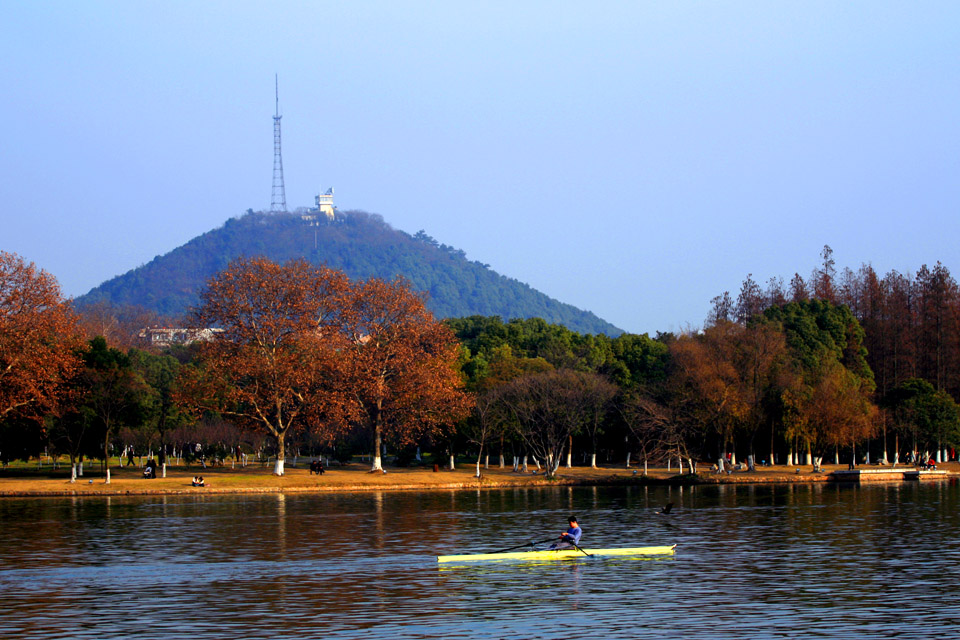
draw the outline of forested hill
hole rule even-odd
[[[308,224],[297,214],[248,213],[198,237],[147,264],[105,282],[76,300],[79,305],[104,301],[119,305],[140,305],[164,315],[179,316],[197,303],[198,294],[210,276],[225,268],[237,256],[264,256],[278,262],[303,257],[312,262],[343,270],[352,278],[361,279],[373,276],[390,279],[399,274],[408,279],[416,290],[428,292],[428,306],[439,318],[499,315],[505,319],[539,317],[581,333],[619,335],[622,331],[594,314],[557,301],[521,282],[498,274],[486,265],[466,259],[464,252],[439,243],[421,231],[413,236],[393,228],[379,216],[358,211],[339,213],[337,221]]]

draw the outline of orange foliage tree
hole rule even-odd
[[[350,283],[343,273],[313,266],[300,259],[281,266],[264,258],[236,259],[227,269],[211,279],[201,297],[201,305],[196,315],[202,326],[216,326],[223,330],[213,341],[200,345],[196,366],[186,367],[180,383],[179,402],[195,409],[213,411],[235,419],[239,425],[268,433],[277,443],[277,456],[274,473],[284,475],[285,437],[294,430],[308,430],[331,437],[348,423],[353,405],[346,392],[344,359],[340,355],[348,346],[340,329],[343,303]]]
[[[0,251],[0,419],[16,413],[23,415],[38,416],[55,407],[64,382],[80,367],[80,361],[75,351],[80,345],[75,314],[62,299],[59,286],[54,277],[13,253]]]
[[[422,298],[411,291],[408,282],[399,278],[390,282],[372,278],[354,286],[343,311],[343,329],[351,347],[348,362],[350,391],[362,418],[360,423],[372,437],[374,449],[371,471],[382,471],[381,457],[384,438],[399,446],[414,442],[417,437],[454,424],[469,412],[473,400],[464,391],[458,364],[460,352],[459,343],[449,328],[436,320],[426,308]]]

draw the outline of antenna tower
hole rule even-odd
[[[271,208],[271,212],[287,212],[287,207],[285,193],[281,147],[281,116],[279,112],[278,85],[278,78],[275,74],[275,91],[276,107],[274,119],[274,157]]]

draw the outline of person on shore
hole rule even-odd
[[[576,547],[579,543],[582,534],[582,530],[579,526],[575,515],[571,515],[568,520],[570,526],[565,532],[560,535],[560,540],[552,545],[550,549],[563,549]]]

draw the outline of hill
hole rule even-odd
[[[142,266],[107,281],[76,300],[78,306],[103,301],[120,305],[139,305],[167,316],[180,316],[198,302],[197,295],[209,277],[225,268],[237,256],[264,256],[281,263],[297,257],[345,271],[352,279],[405,277],[416,290],[428,292],[428,307],[440,318],[477,315],[500,316],[505,319],[539,317],[581,333],[620,335],[621,330],[590,312],[560,302],[516,280],[500,275],[481,262],[468,260],[463,251],[441,244],[423,232],[411,235],[393,228],[378,215],[357,211],[339,213],[336,221],[304,220],[299,214],[250,212],[200,236]]]

